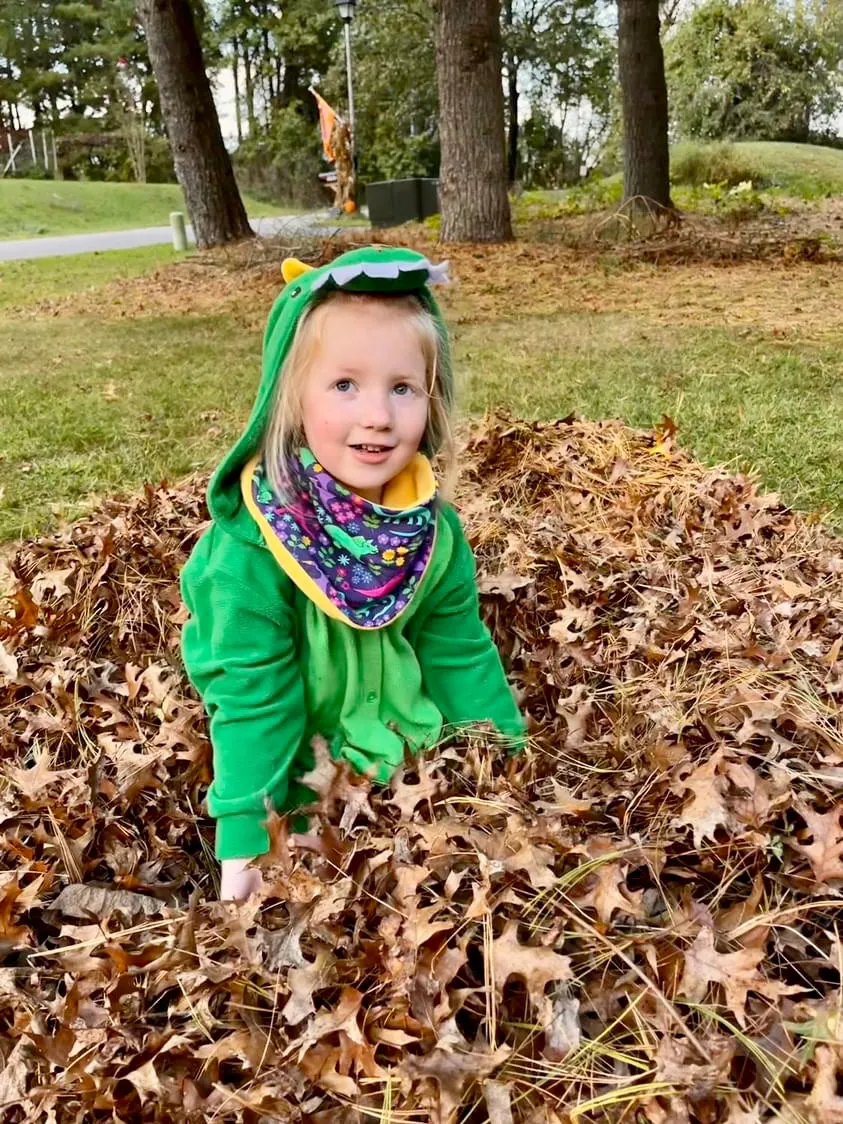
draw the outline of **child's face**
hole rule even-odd
[[[307,376],[302,397],[302,422],[308,446],[325,469],[351,491],[377,504],[381,500],[384,486],[403,470],[420,448],[428,419],[428,395],[425,359],[417,335],[405,312],[380,303],[354,306],[338,304],[326,310],[321,342]]]

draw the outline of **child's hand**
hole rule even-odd
[[[229,900],[244,901],[260,889],[262,882],[262,876],[260,870],[253,868],[249,868],[249,864],[254,857],[227,859],[221,861],[221,876],[220,899],[224,901]]]

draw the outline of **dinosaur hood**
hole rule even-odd
[[[272,307],[266,327],[263,344],[262,375],[255,402],[244,432],[219,465],[212,477],[208,491],[208,505],[212,517],[219,522],[233,522],[242,505],[240,476],[243,468],[257,453],[268,422],[277,382],[299,320],[306,310],[331,290],[372,293],[415,294],[438,321],[443,342],[442,361],[439,374],[440,391],[448,403],[453,398],[453,381],[445,328],[439,308],[428,285],[447,281],[447,264],[435,265],[422,255],[407,249],[369,246],[346,252],[327,265],[314,269],[294,259],[286,259],[282,268],[285,286]]]

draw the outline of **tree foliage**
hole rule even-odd
[[[49,0],[0,0],[0,120],[10,128],[19,124],[21,107],[31,110],[36,123],[58,127],[62,121],[75,126],[86,116],[94,120],[107,119],[119,99],[119,60],[125,60],[141,82],[149,113],[157,115],[157,100],[142,36],[136,23],[133,0],[72,0],[56,3]]]
[[[680,136],[707,139],[761,139],[805,141],[843,106],[843,7],[833,0],[809,0],[796,4],[782,0],[707,0],[677,25],[666,47],[672,118]]]
[[[595,165],[610,126],[616,73],[615,43],[607,28],[601,5],[589,0],[513,0],[506,6],[512,16],[504,24],[504,64],[508,75],[515,75],[519,99],[525,98],[530,109],[521,127],[516,174],[534,186],[556,187],[577,180]],[[508,106],[510,137],[516,108],[511,95]]]
[[[360,174],[365,182],[407,176],[436,176],[440,157],[434,38],[434,12],[429,0],[386,0],[383,4],[361,5],[354,26],[354,71]],[[327,81],[339,104],[346,105],[344,55],[339,52]]]
[[[839,0],[658,0],[668,71],[672,127],[676,135],[699,138],[810,139],[843,107],[843,6]],[[29,119],[58,132],[60,157],[68,174],[128,179],[135,171],[126,119],[134,111],[146,134],[149,178],[162,178],[172,172],[156,88],[133,0],[0,0],[0,129],[18,130]],[[347,112],[346,71],[342,27],[332,0],[191,0],[207,65],[222,88],[236,90],[238,164],[249,186],[309,204],[324,199],[317,174],[328,167],[321,153],[312,83],[343,114]],[[620,98],[617,74],[614,5],[607,0],[502,0],[502,34],[509,177],[527,186],[558,187],[576,181],[599,163],[619,133]],[[441,151],[432,0],[362,0],[352,25],[358,168],[362,182],[438,173]]]
[[[252,134],[269,126],[275,113],[297,101],[312,122],[316,122],[317,114],[307,93],[308,86],[329,68],[338,33],[338,23],[332,5],[320,0],[224,0],[214,26],[221,62],[226,61],[237,68],[246,120],[246,131]]]

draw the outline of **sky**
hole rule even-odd
[[[237,146],[236,129],[235,103],[233,77],[230,67],[226,67],[216,78],[214,85],[214,96],[223,136],[227,147],[231,150]]]

